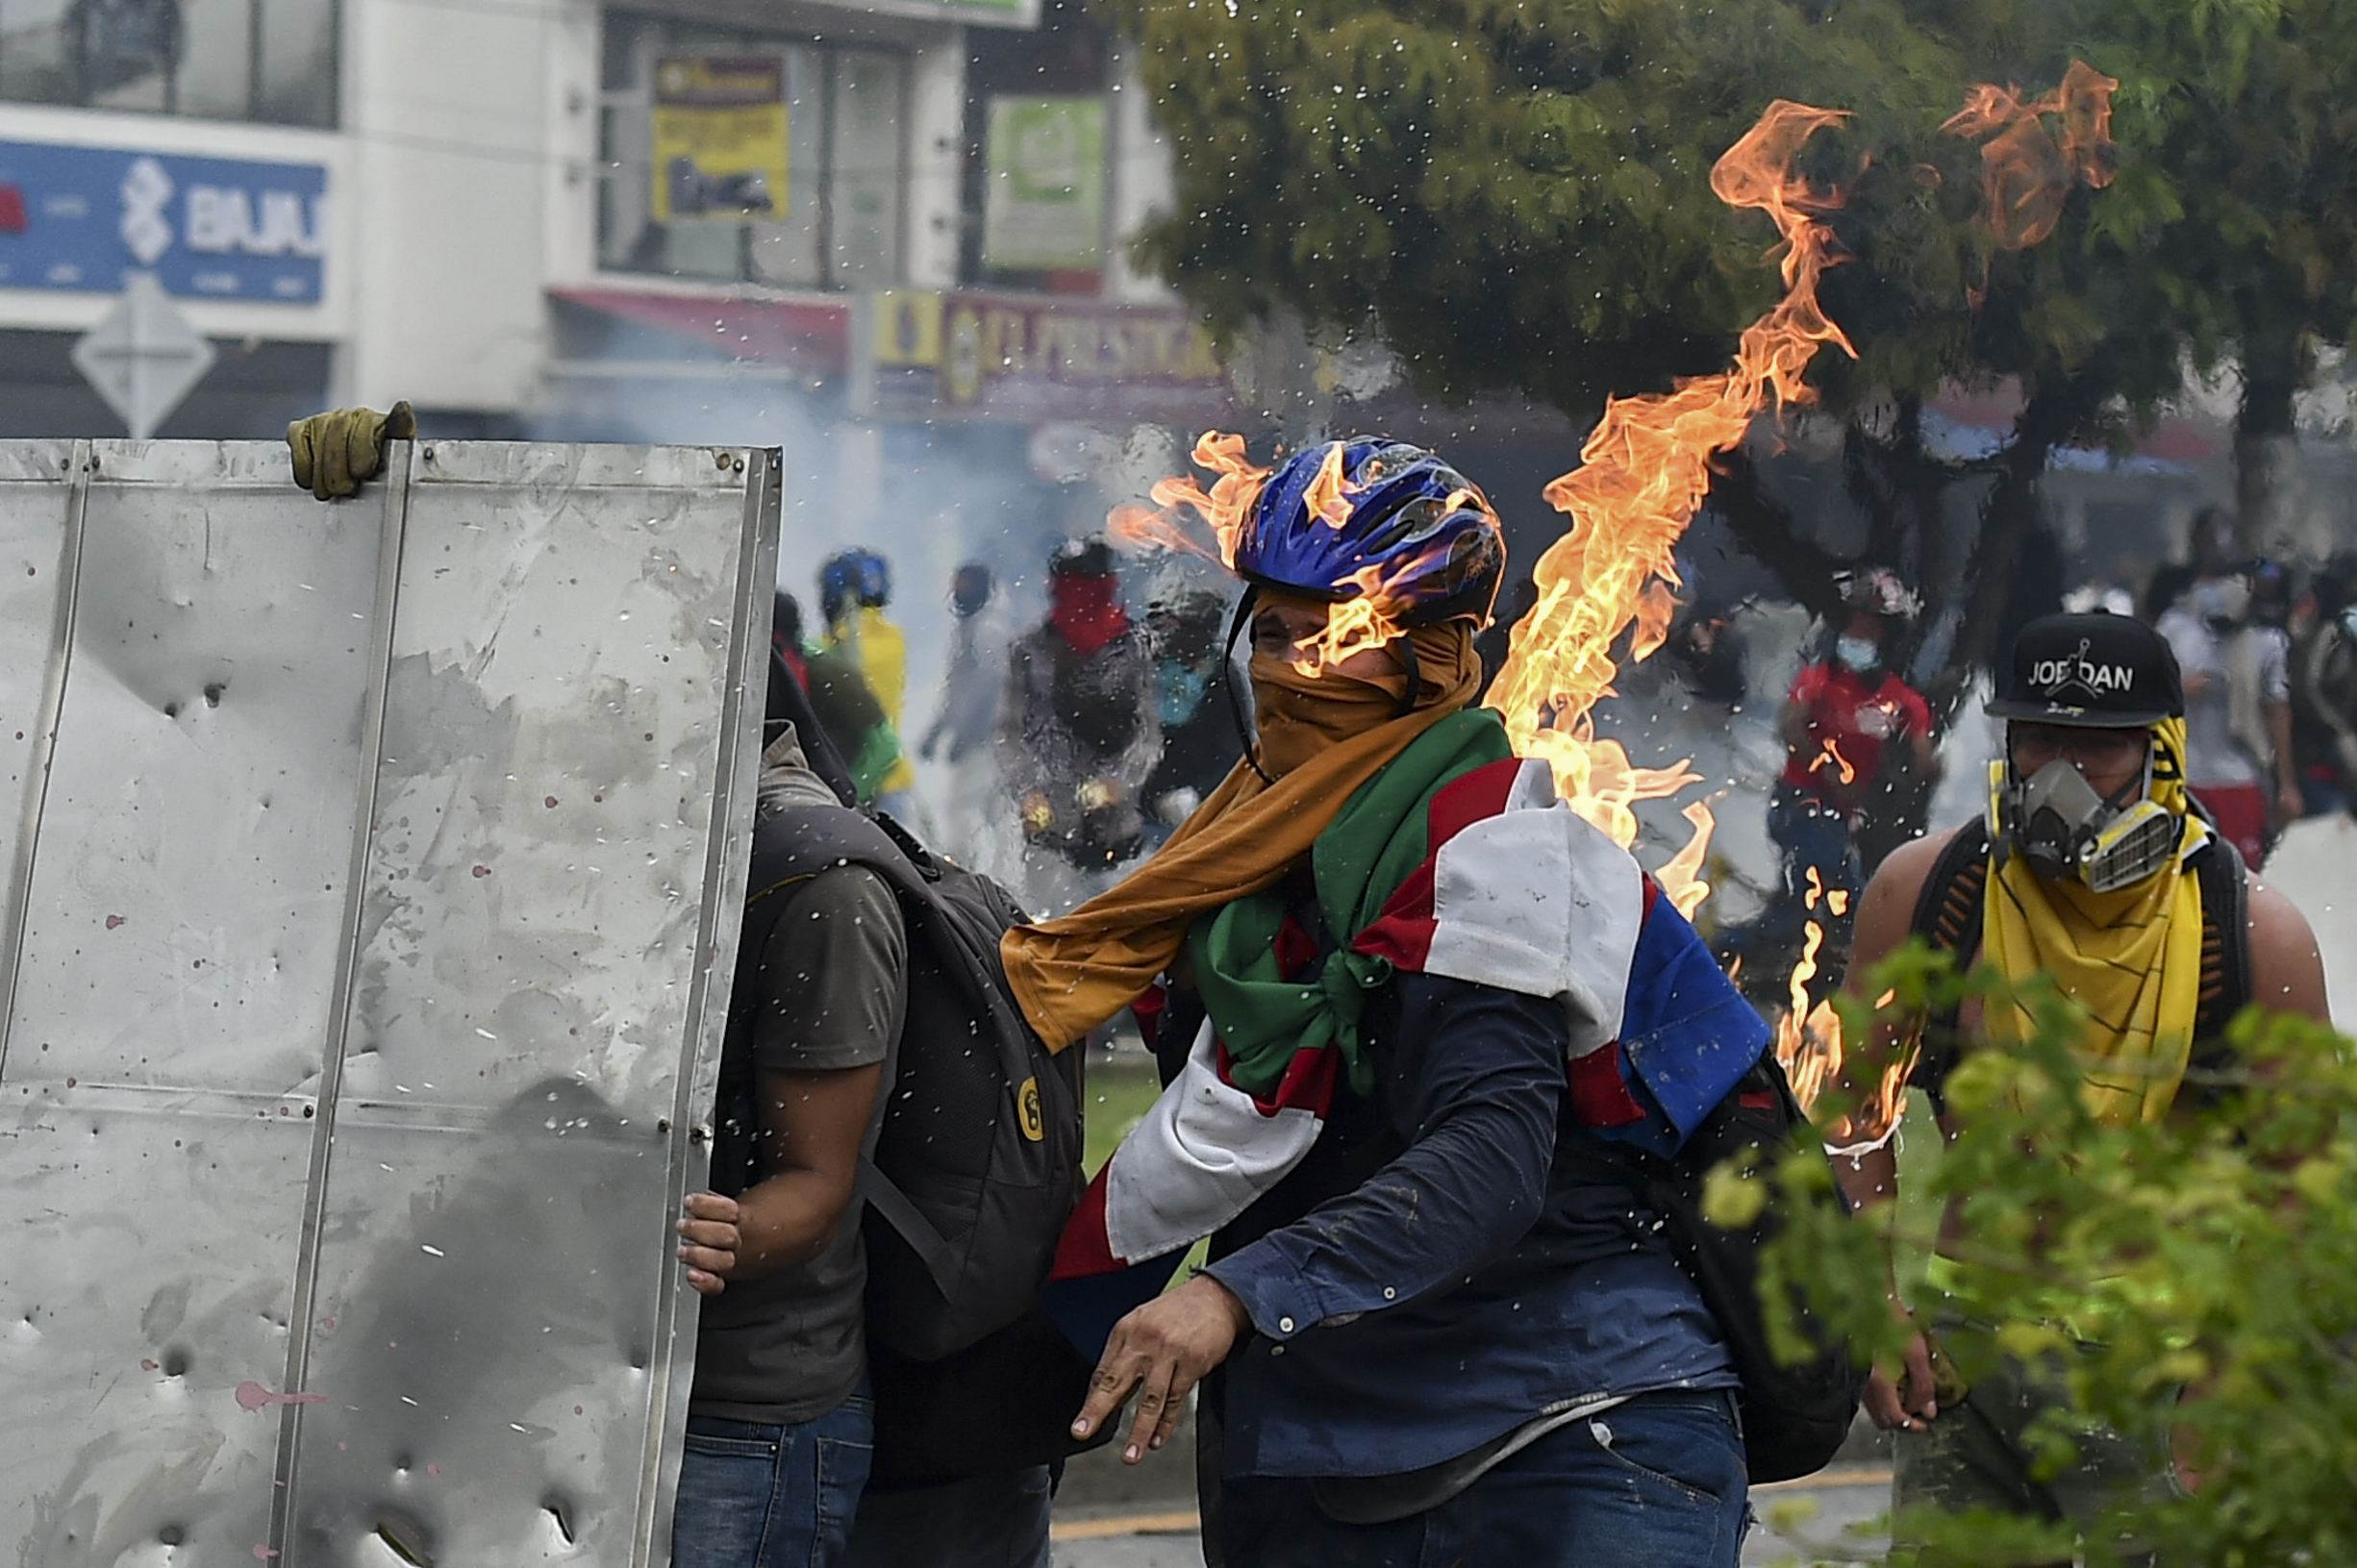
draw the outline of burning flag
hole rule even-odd
[[[1595,736],[1591,711],[1615,687],[1617,644],[1628,634],[1627,660],[1642,660],[1664,644],[1676,608],[1674,548],[1713,482],[1712,460],[1740,443],[1757,416],[1815,400],[1804,375],[1823,346],[1856,351],[1818,300],[1821,275],[1842,257],[1824,214],[1841,207],[1840,193],[1813,188],[1793,167],[1810,137],[1849,115],[1781,99],[1713,166],[1711,187],[1727,204],[1767,212],[1782,238],[1783,299],[1743,333],[1728,371],[1682,381],[1668,393],[1611,399],[1581,451],[1581,465],[1546,486],[1545,497],[1572,525],[1536,564],[1537,605],[1511,632],[1510,655],[1484,700],[1501,715],[1517,754],[1547,761],[1562,799],[1623,848],[1636,838],[1635,802],[1672,797],[1701,780],[1683,759],[1667,768],[1638,767],[1617,742]],[[2114,80],[2075,62],[2053,95],[2025,103],[2017,90],[1978,86],[1943,131],[1982,137],[1988,222],[2001,246],[2022,249],[2050,235],[2072,187],[2108,184],[2115,161],[2108,124]],[[1250,463],[1241,436],[1206,433],[1192,458],[1213,482],[1166,478],[1150,491],[1156,507],[1119,507],[1108,519],[1114,537],[1131,546],[1188,550],[1232,567],[1235,538],[1270,470]],[[1805,1107],[1842,1067],[1841,1028],[1829,1005],[1808,999],[1823,932],[1814,921],[1776,1048]],[[1686,806],[1691,837],[1654,878],[1680,912],[1691,914],[1709,894],[1699,876],[1714,822],[1707,803]],[[1398,632],[1383,613],[1378,582],[1327,628],[1325,655],[1381,643]],[[1905,1067],[1894,1063],[1875,1099],[1849,1121],[1856,1134],[1871,1138],[1895,1124]],[[1333,522],[1348,515],[1339,444],[1312,510]],[[1831,748],[1819,760],[1851,774],[1850,764]]]

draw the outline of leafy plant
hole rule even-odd
[[[1886,1303],[1897,1255],[1936,1248],[1944,1257],[1943,1315],[1990,1327],[1947,1345],[1966,1382],[1993,1374],[1999,1354],[2048,1367],[2069,1385],[2076,1411],[2032,1429],[2048,1464],[2066,1463],[2086,1422],[2100,1423],[2199,1479],[2191,1494],[2121,1500],[2118,1515],[2074,1548],[2092,1565],[2120,1561],[2119,1541],[2167,1542],[2167,1563],[2238,1568],[2349,1561],[2357,1553],[2357,1045],[2306,1019],[2247,1011],[2232,1026],[2233,1068],[2190,1074],[2174,1113],[2158,1124],[2107,1125],[2090,1114],[2080,1095],[2079,1016],[2047,985],[2018,992],[2036,1026],[2021,1050],[1973,1052],[1950,1075],[1945,1095],[1961,1130],[1924,1183],[1933,1204],[1885,1204],[1850,1220],[1803,1203],[1768,1252],[1762,1289],[1795,1285],[1836,1330],[1894,1365],[1911,1329]],[[2069,1528],[1962,1514],[1911,1520],[1897,1562],[1950,1565],[2072,1560]],[[1915,1018],[1970,998],[1993,1006],[2009,995],[1992,970],[1964,975],[1917,944],[1879,967],[1865,989],[1888,997],[1880,1010],[1848,1001],[1844,1038],[1869,1040],[1875,1016]],[[1822,1160],[1799,1155],[1751,1180],[1800,1193],[1828,1180]],[[1843,1109],[1838,1089],[1817,1108],[1821,1120]],[[1737,1212],[1757,1194],[1729,1196]],[[1876,1063],[1850,1074],[1870,1083]]]

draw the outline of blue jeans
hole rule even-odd
[[[833,1568],[841,1558],[872,1461],[873,1406],[864,1385],[833,1411],[797,1425],[768,1425],[691,1415],[689,1419],[677,1491],[672,1544],[672,1568]]]
[[[1227,1568],[1736,1568],[1748,1515],[1744,1456],[1730,1392],[1658,1392],[1554,1430],[1483,1476],[1459,1495],[1420,1514],[1375,1526],[1340,1524],[1318,1509],[1309,1481],[1291,1478],[1230,1478],[1223,1486],[1221,1535]]]

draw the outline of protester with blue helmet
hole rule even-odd
[[[1630,1147],[1669,1154],[1762,1059],[1767,1033],[1675,910],[1620,848],[1555,800],[1546,764],[1514,758],[1499,715],[1474,706],[1482,672],[1473,645],[1504,574],[1502,529],[1480,488],[1430,452],[1388,438],[1359,437],[1307,447],[1266,476],[1225,544],[1248,594],[1252,750],[1161,850],[1121,884],[1062,919],[1014,929],[1001,946],[1011,990],[1045,1041],[1062,1050],[1128,1006],[1149,1019],[1168,1089],[1099,1175],[1063,1239],[1048,1301],[1070,1333],[1103,1350],[1077,1432],[1094,1434],[1137,1392],[1139,1413],[1120,1437],[1128,1460],[1166,1441],[1196,1383],[1219,1556],[1231,1568],[1318,1563],[1516,1562],[1525,1567],[1736,1563],[1746,1509],[1744,1459],[1724,1337],[1620,1170]],[[1210,1262],[1177,1289],[1163,1289],[1189,1247],[1208,1234]]]
[[[870,550],[855,548],[833,555],[821,566],[819,577],[821,611],[827,629],[820,647],[851,660],[881,705],[896,738],[903,729],[907,668],[905,634],[883,613],[892,595],[889,564],[883,557]],[[897,817],[911,816],[915,773],[905,750],[881,782],[876,798],[879,807]]]

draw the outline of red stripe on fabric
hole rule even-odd
[[[1641,924],[1651,916],[1660,894],[1660,888],[1650,874],[1641,872],[1641,882],[1642,892],[1641,914]]]
[[[1320,957],[1316,938],[1291,914],[1288,912],[1273,942],[1273,955],[1278,965],[1280,979],[1289,983],[1302,981]]]
[[[1151,1049],[1158,1043],[1161,1021],[1167,1008],[1168,995],[1166,988],[1159,983],[1151,985],[1131,1004],[1130,1011],[1140,1027],[1142,1039]]]
[[[1427,814],[1428,855],[1391,896],[1377,918],[1351,941],[1353,952],[1387,959],[1406,973],[1423,973],[1437,928],[1435,898],[1437,856],[1442,846],[1472,824],[1503,813],[1522,765],[1521,759],[1509,758],[1472,770],[1444,785],[1433,798]]]
[[[1519,759],[1510,758],[1472,770],[1444,785],[1435,795],[1428,809],[1428,855],[1437,855],[1442,846],[1472,823],[1503,813],[1523,763]]]
[[[1062,1232],[1050,1276],[1051,1281],[1090,1277],[1109,1273],[1126,1266],[1110,1252],[1107,1224],[1108,1163],[1090,1184]]]
[[[1592,1127],[1617,1127],[1642,1121],[1646,1113],[1628,1090],[1622,1073],[1623,1052],[1617,1040],[1572,1060],[1567,1075],[1575,1115],[1582,1125]]]
[[[1331,1047],[1294,1052],[1270,1097],[1255,1094],[1233,1082],[1231,1058],[1223,1041],[1216,1041],[1218,1082],[1248,1096],[1261,1115],[1272,1118],[1282,1109],[1305,1109],[1323,1120],[1331,1105],[1339,1068],[1340,1053]]]
[[[1404,972],[1422,973],[1437,928],[1435,906],[1436,861],[1428,858],[1410,874],[1385,906],[1381,915],[1353,940],[1352,949],[1360,954],[1388,959]]]

